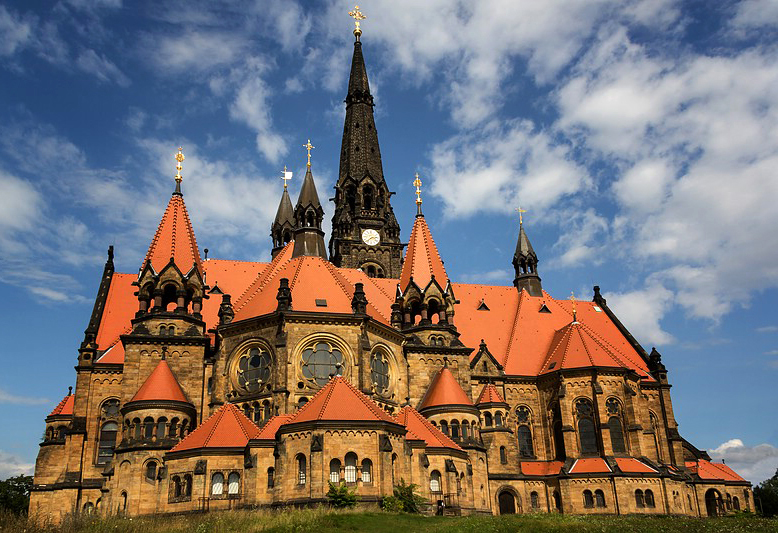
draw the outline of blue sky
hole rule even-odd
[[[767,0],[704,2],[649,0],[422,2],[362,1],[364,51],[376,104],[377,130],[395,212],[407,240],[415,211],[412,181],[417,170],[424,181],[425,213],[451,277],[459,281],[510,284],[517,225],[515,206],[522,203],[527,231],[539,256],[544,288],[556,297],[591,297],[591,286],[598,283],[612,307],[647,349],[657,345],[670,372],[676,416],[683,435],[756,482],[770,476],[778,465],[778,421],[775,410],[778,372],[778,242],[774,228],[778,227],[778,3]],[[353,28],[345,2],[246,1],[126,2],[119,0],[5,1],[0,6],[0,283],[5,302],[0,407],[0,478],[31,468],[46,415],[74,383],[77,349],[86,326],[109,243],[115,245],[118,271],[136,272],[173,188],[175,148],[185,147],[183,190],[201,248],[209,248],[211,257],[266,261],[271,246],[268,231],[282,187],[278,177],[284,164],[296,173],[290,188],[294,197],[305,162],[304,141],[313,140],[313,171],[322,199],[330,197],[336,177]],[[325,205],[327,224],[334,208]]]

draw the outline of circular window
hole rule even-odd
[[[326,342],[318,342],[313,346],[305,349],[302,354],[302,373],[305,378],[312,381],[319,386],[323,386],[329,381],[330,377],[342,375],[343,365],[343,356],[340,350]]]
[[[256,392],[260,390],[264,384],[269,383],[272,360],[269,353],[257,347],[251,347],[240,358],[238,362],[237,378],[239,386],[250,392]]]
[[[387,391],[389,387],[389,363],[385,354],[378,352],[371,357],[371,379],[378,393],[383,393]]]
[[[118,414],[119,410],[119,399],[110,399],[103,403],[102,409],[102,413],[104,417],[114,417]]]

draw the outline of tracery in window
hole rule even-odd
[[[119,399],[109,399],[103,403],[101,410],[103,418],[104,417],[112,418],[117,416],[119,412]]]
[[[517,424],[528,424],[530,417],[530,409],[526,406],[520,406],[516,408]]]
[[[575,403],[575,408],[578,419],[578,429],[580,442],[581,454],[586,455],[593,455],[598,453],[598,443],[595,426],[593,418],[593,409],[591,401],[585,398],[580,398]]]
[[[238,363],[237,378],[239,386],[249,392],[258,392],[265,385],[269,382],[271,373],[272,359],[268,352],[256,346],[252,346],[239,359]]]
[[[370,364],[371,368],[371,379],[376,391],[380,394],[385,392],[389,389],[390,378],[389,362],[385,353],[378,351],[372,355]]]
[[[312,381],[319,386],[324,386],[329,380],[331,376],[337,376],[342,375],[343,363],[343,355],[341,351],[327,342],[318,342],[313,346],[305,349],[302,354],[302,372],[304,377]]]

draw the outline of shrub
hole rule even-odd
[[[10,477],[4,481],[0,481],[0,509],[4,509],[17,514],[26,514],[29,503],[29,499],[30,489],[32,488],[33,480],[32,476],[19,475],[15,477]]]
[[[330,505],[336,508],[341,508],[354,507],[357,501],[357,497],[355,493],[355,489],[351,489],[344,483],[336,484],[332,482],[329,482],[329,489],[327,495]]]
[[[423,497],[419,496],[416,492],[418,485],[412,483],[407,485],[402,477],[398,485],[394,485],[393,496],[385,497],[382,503],[382,507],[388,511],[414,513],[419,513],[419,506],[425,501]]]

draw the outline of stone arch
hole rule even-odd
[[[521,512],[521,498],[517,491],[511,486],[506,485],[499,488],[496,494],[496,504],[500,514],[516,514],[517,512]]]

